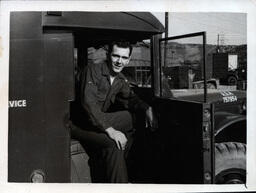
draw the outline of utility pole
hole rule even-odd
[[[169,20],[169,16],[168,12],[165,12],[165,38],[168,38],[168,29],[169,27],[168,28],[169,24],[168,26]],[[164,46],[164,67],[168,66],[167,65],[167,47],[168,43],[169,42],[165,41]]]
[[[219,33],[217,36],[217,44],[216,53],[219,53],[220,52],[219,41]]]
[[[169,16],[168,12],[165,12],[165,38],[169,37],[168,36],[169,20]]]

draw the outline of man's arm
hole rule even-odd
[[[155,115],[151,106],[150,106],[138,97],[130,87],[127,81],[124,84],[122,90],[122,92],[118,94],[117,100],[118,100],[123,103],[123,106],[133,112],[141,111],[145,112],[146,118],[146,126],[152,128],[156,128],[157,126],[157,121]]]
[[[146,127],[150,127],[150,128],[153,132],[158,126],[156,117],[153,110],[151,106],[146,110]]]
[[[83,107],[87,113],[93,125],[100,129],[102,131],[106,131],[104,130],[111,126],[108,122],[104,112],[101,111],[101,108],[97,100],[97,94],[98,90],[97,86],[98,82],[98,78],[100,74],[92,65],[88,65],[90,66],[87,66],[82,75],[81,94],[81,103]]]

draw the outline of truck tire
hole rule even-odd
[[[227,80],[228,81],[228,85],[237,85],[237,81],[238,82],[236,77],[234,76],[229,76]]]
[[[216,143],[215,146],[215,183],[218,184],[245,184],[246,182],[246,145],[242,143],[234,142],[226,142],[222,143]]]

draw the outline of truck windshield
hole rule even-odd
[[[161,77],[161,96],[165,98],[170,98],[175,97],[198,101],[203,101],[205,96],[204,81],[205,76],[204,69],[205,62],[204,55],[205,44],[204,39],[204,32],[198,33],[179,36],[162,39],[160,39],[160,55]],[[189,98],[186,96],[191,96]]]

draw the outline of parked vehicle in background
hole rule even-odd
[[[242,64],[239,64],[238,59],[238,55],[236,54],[222,53],[217,53],[213,54],[213,77],[219,79],[221,84],[232,85],[238,85],[238,82],[246,82],[246,65]]]

